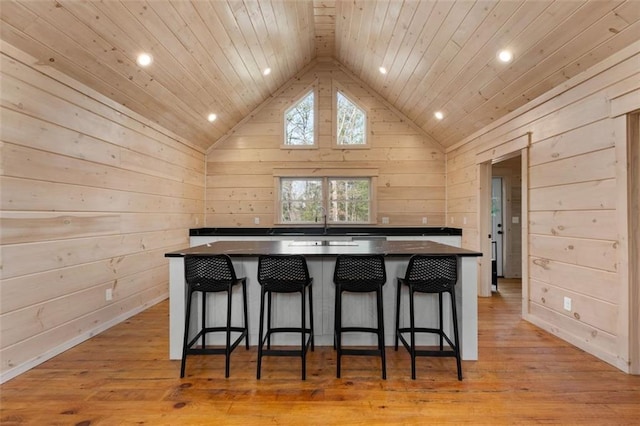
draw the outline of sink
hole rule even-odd
[[[288,246],[358,246],[358,242],[348,241],[319,241],[313,240],[315,241],[291,241]]]

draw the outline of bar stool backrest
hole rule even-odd
[[[192,291],[211,292],[225,291],[229,289],[229,286],[237,281],[236,274],[231,259],[228,255],[221,254],[219,255],[195,256],[186,255],[184,259],[185,273],[185,278],[187,285],[191,287]]]
[[[439,293],[452,291],[457,281],[457,256],[422,255],[416,254],[411,257],[406,271],[405,282],[409,285],[416,291],[426,293]]]
[[[354,292],[372,292],[386,283],[386,271],[384,257],[383,255],[337,255],[334,273],[334,282],[340,285],[343,290]]]
[[[267,291],[280,292],[299,292],[304,287],[309,285],[311,281],[305,257],[301,255],[260,255],[258,265],[258,281]]]

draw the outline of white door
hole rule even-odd
[[[503,220],[503,179],[500,177],[492,177],[492,197],[491,208],[492,230],[492,259],[495,259],[497,263],[497,275],[500,277],[504,276],[503,269],[503,237],[504,233]]]

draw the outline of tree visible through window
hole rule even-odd
[[[323,194],[323,180],[320,178],[280,178],[280,192],[281,220],[285,223],[306,223],[317,222],[318,218],[322,218]]]
[[[336,102],[337,108],[337,145],[362,145],[366,144],[365,132],[366,126],[366,113],[338,90]]]
[[[370,179],[366,178],[345,178],[343,179],[329,179],[329,189],[328,193],[329,203],[329,221],[333,223],[365,223],[370,221]]]
[[[302,146],[314,145],[314,126],[315,122],[314,117],[314,92],[311,91],[289,109],[285,112],[285,145]]]
[[[280,181],[280,217],[281,223],[318,223],[324,222],[324,214],[327,213],[327,223],[369,223],[371,215],[371,178],[307,178],[303,177],[289,178],[282,177]],[[325,203],[325,193],[328,198]]]

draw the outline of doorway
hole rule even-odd
[[[493,279],[494,264],[491,260],[495,257],[495,276],[518,279],[522,282],[522,298],[527,301],[528,293],[526,284],[528,275],[527,261],[528,257],[528,205],[527,201],[528,153],[529,134],[525,134],[521,137],[503,144],[496,148],[477,154],[476,161],[478,168],[478,199],[479,203],[478,216],[478,246],[484,255],[479,261],[479,283],[478,294],[482,297],[489,297],[500,289],[492,285]],[[523,303],[523,315],[525,306]]]
[[[492,243],[492,285],[497,292],[497,278],[504,277],[503,266],[504,251],[503,242],[504,231],[503,233],[504,209],[503,207],[505,202],[503,195],[503,178],[495,175],[495,173],[492,169],[491,219],[492,223],[491,229]]]
[[[516,279],[522,278],[522,166],[521,156],[518,152],[515,156],[492,164],[491,168],[492,178],[491,229],[493,254],[496,260],[496,274],[497,278]]]

